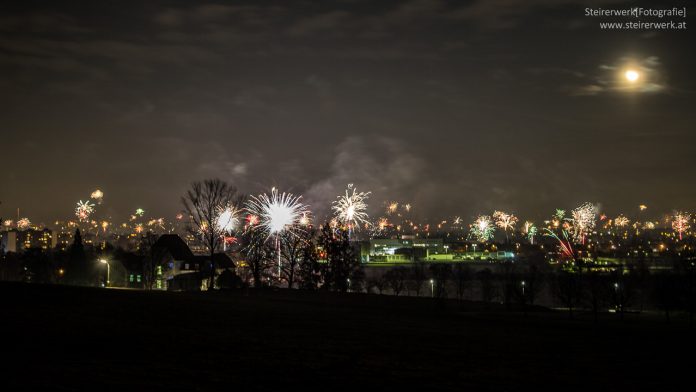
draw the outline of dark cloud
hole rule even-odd
[[[18,206],[35,222],[69,216],[76,201],[100,186],[114,214],[125,214],[137,204],[161,216],[172,216],[179,208],[179,197],[191,181],[213,176],[228,179],[245,192],[256,193],[276,186],[301,194],[321,213],[349,182],[368,192],[375,213],[385,200],[406,201],[423,217],[467,216],[501,207],[539,218],[557,207],[571,208],[585,200],[603,201],[603,208],[620,211],[645,202],[655,209],[695,209],[696,189],[691,170],[694,164],[694,84],[690,32],[606,32],[583,16],[585,7],[626,7],[646,2],[550,0],[448,1],[350,1],[326,2],[208,2],[158,1],[140,5],[113,2],[14,3],[0,7],[0,114],[3,119],[2,155],[8,166],[0,178],[0,215],[11,215]],[[629,65],[641,71],[644,82],[628,91],[616,74]]]

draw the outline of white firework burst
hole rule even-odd
[[[301,202],[301,196],[296,196],[290,193],[279,193],[276,188],[272,188],[271,194],[264,194],[257,196],[252,196],[247,203],[247,208],[248,212],[259,219],[258,224],[253,227],[264,231],[268,237],[280,234],[285,231],[292,232],[297,229],[304,214],[308,213],[308,207]]]
[[[333,210],[337,221],[346,226],[351,230],[355,229],[359,229],[362,223],[368,223],[369,216],[366,212],[367,206],[365,200],[369,198],[370,192],[357,192],[357,189],[351,184],[349,184],[343,196],[338,196],[336,201],[333,202],[332,210]]]
[[[598,210],[597,206],[591,203],[587,202],[572,211],[573,235],[576,240],[584,243],[584,240],[587,234],[595,228]]]
[[[474,223],[470,227],[471,230],[470,235],[474,236],[480,242],[485,242],[493,238],[493,236],[495,229],[490,217],[483,215],[478,217]]]
[[[216,220],[216,225],[219,231],[226,234],[230,234],[235,231],[238,227],[240,223],[239,214],[240,213],[239,209],[232,205],[221,207],[219,214]]]
[[[94,204],[92,204],[88,201],[83,201],[79,200],[77,206],[75,210],[75,214],[79,221],[84,222],[88,221],[90,216],[94,210]]]

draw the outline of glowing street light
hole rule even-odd
[[[99,259],[99,262],[103,264],[106,264],[107,268],[107,274],[106,287],[108,287],[110,283],[110,265],[106,259]]]

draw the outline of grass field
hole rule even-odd
[[[176,293],[80,288],[2,283],[0,289],[2,301],[3,363],[2,390],[32,389],[73,390],[306,390],[405,390],[414,391],[448,390],[503,391],[538,389],[549,390],[690,390],[676,387],[691,382],[694,356],[693,332],[683,320],[667,324],[657,317],[633,316],[624,321],[606,315],[596,326],[589,318],[569,321],[564,313],[539,310],[524,314],[475,303],[440,302],[431,299],[354,294],[315,293],[296,291],[240,291],[205,293]]]

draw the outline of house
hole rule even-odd
[[[210,255],[195,255],[184,241],[177,234],[165,234],[160,236],[152,247],[162,256],[160,265],[157,270],[156,288],[174,291],[195,291],[207,288],[207,279],[210,269]],[[230,257],[223,253],[213,255],[217,274],[228,268],[234,268],[234,263]]]

